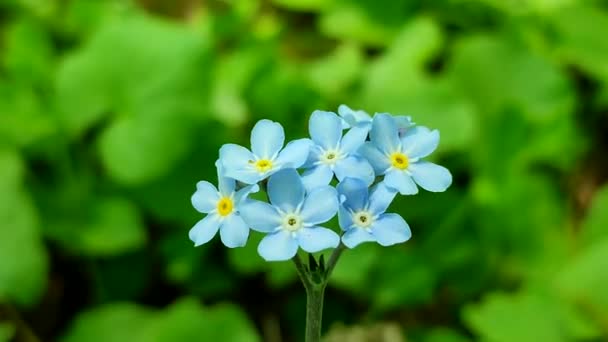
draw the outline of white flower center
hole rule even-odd
[[[334,165],[336,162],[344,157],[340,150],[335,149],[331,149],[322,152],[319,159],[321,163],[323,163],[329,165]]]
[[[359,211],[352,214],[352,218],[355,225],[361,228],[367,228],[371,226],[374,221],[374,216],[370,212],[364,210],[360,211]]]
[[[295,214],[288,214],[283,217],[282,224],[283,229],[287,230],[291,232],[294,232],[302,228],[302,220],[300,216]]]

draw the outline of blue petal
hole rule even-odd
[[[215,163],[218,175],[218,187],[219,191],[222,196],[230,196],[235,190],[236,185],[236,181],[232,178],[226,176],[221,162],[218,159]]]
[[[314,225],[328,221],[335,216],[339,206],[337,192],[332,186],[326,186],[313,189],[306,198],[302,207],[301,214],[304,224]]]
[[[300,177],[295,169],[283,169],[274,174],[269,178],[268,185],[268,193],[270,201],[274,206],[279,208],[283,211],[289,213],[294,212],[297,207],[303,203],[305,190]]]
[[[338,147],[342,134],[342,124],[340,118],[335,114],[331,112],[321,111],[316,110],[312,114],[309,123],[309,132],[314,143],[326,149],[333,149]]]
[[[310,192],[316,188],[328,185],[333,177],[333,172],[329,166],[325,164],[320,164],[310,169],[305,171],[302,176],[302,181],[307,192]]]
[[[366,206],[368,201],[368,189],[366,183],[359,179],[347,177],[343,181],[338,184],[337,189],[339,195],[345,195],[346,200],[342,205],[353,211],[363,210]]]
[[[249,194],[258,192],[259,191],[259,187],[256,183],[252,185],[246,186],[242,188],[235,193],[234,199],[235,205],[239,205],[242,201],[246,200],[249,195]]]
[[[257,122],[253,128],[251,134],[251,142],[252,152],[261,159],[274,159],[283,146],[285,137],[283,128],[279,123],[264,119]]]
[[[292,258],[297,254],[298,244],[296,240],[289,231],[281,230],[264,237],[258,246],[258,254],[267,261],[279,261],[288,260]]]
[[[394,119],[399,129],[406,129],[412,127],[414,124],[410,116],[406,116],[400,115],[398,116],[394,116]]]
[[[452,177],[449,171],[445,168],[436,164],[424,161],[410,164],[409,169],[416,183],[426,190],[433,192],[441,192],[446,190],[452,183]]]
[[[325,249],[337,247],[340,241],[340,237],[332,230],[322,227],[313,227],[309,228],[302,228],[297,233],[297,237],[300,247],[305,251],[311,253],[315,253]]]
[[[309,156],[311,149],[312,145],[312,141],[309,139],[299,139],[290,142],[279,154],[275,162],[275,163],[281,167],[299,168],[306,162]]]
[[[334,169],[335,174],[339,181],[341,181],[347,177],[356,178],[363,180],[366,185],[370,185],[375,179],[375,174],[374,170],[370,164],[367,160],[361,157],[357,156],[350,156],[337,162]]]
[[[398,135],[398,128],[392,116],[388,114],[380,113],[374,116],[372,124],[372,128],[370,134],[370,141],[379,149],[386,154],[389,154],[399,150],[400,143]]]
[[[342,151],[349,154],[354,153],[364,144],[367,138],[369,130],[371,126],[369,125],[359,124],[354,126],[346,133],[342,139],[340,146]]]
[[[239,145],[233,144],[224,144],[220,149],[219,154],[219,158],[222,168],[222,172],[227,172],[235,170],[241,170],[245,169],[249,167],[249,162],[255,159],[252,153],[247,149]]]
[[[352,215],[349,210],[342,205],[341,204],[338,211],[339,225],[342,230],[345,231],[349,230],[353,225]]]
[[[368,142],[363,144],[358,151],[360,155],[367,159],[373,168],[376,174],[381,175],[385,173],[390,166],[389,160],[387,156],[377,148],[374,144]]]
[[[226,171],[226,176],[234,179],[246,184],[254,184],[264,179],[270,175],[272,170],[263,174],[256,171],[252,169],[243,169],[241,170],[232,170]]]
[[[220,225],[220,221],[219,216],[214,214],[210,214],[195,224],[195,225],[189,232],[189,237],[195,244],[195,246],[199,246],[208,242],[215,236],[218,230]]]
[[[371,230],[378,243],[383,246],[388,246],[404,242],[410,239],[411,235],[410,228],[402,217],[396,214],[383,214],[373,225]]]
[[[424,132],[428,132],[427,133],[431,131],[430,129],[424,126],[412,126],[414,127],[407,128],[402,136],[402,137],[419,134],[424,131]]]
[[[356,125],[356,120],[354,115],[354,111],[349,107],[347,105],[341,104],[338,108],[338,113],[343,120],[342,121],[342,127],[343,129],[347,129],[351,127],[352,126]]]
[[[418,189],[411,176],[408,175],[405,171],[392,169],[386,175],[384,179],[385,185],[396,190],[402,195],[412,195],[418,193]]]
[[[437,147],[439,143],[439,132],[435,130],[428,132],[422,130],[418,130],[416,134],[407,135],[401,138],[403,152],[409,157],[412,158],[423,158],[427,156],[433,152]]]
[[[251,227],[251,229],[262,232],[272,232],[281,225],[281,218],[275,207],[267,203],[255,200],[247,200],[242,202],[238,209],[241,216],[247,225]]]
[[[191,202],[194,208],[198,211],[202,213],[208,213],[215,209],[220,198],[218,191],[215,186],[210,183],[206,181],[199,181],[196,185],[197,189],[195,193],[191,196]]]
[[[356,228],[352,228],[347,231],[342,237],[343,244],[349,248],[354,248],[360,244],[365,242],[369,242],[376,241],[376,238],[366,229]]]
[[[245,246],[249,235],[249,227],[239,215],[232,214],[224,219],[220,228],[220,234],[221,240],[226,247],[232,248]]]
[[[397,191],[393,189],[388,187],[384,182],[380,182],[372,188],[370,194],[369,207],[368,209],[375,215],[381,214],[385,212],[392,202],[396,195]]]

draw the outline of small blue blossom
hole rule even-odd
[[[340,196],[344,200],[339,209],[339,225],[345,232],[341,239],[345,246],[352,248],[364,242],[376,242],[383,246],[388,246],[407,241],[411,236],[410,228],[402,217],[397,214],[385,213],[397,192],[389,188],[382,182],[375,185],[369,194],[367,185],[358,179],[347,178],[338,185],[337,189]]]
[[[354,110],[343,104],[338,107],[338,112],[342,119],[344,129],[357,127],[360,129],[365,129],[368,133],[372,126],[372,116],[362,110]],[[410,116],[397,115],[393,117],[399,129],[399,134],[402,135],[415,125],[414,124]]]
[[[297,168],[302,166],[306,161],[310,151],[311,143],[310,139],[301,139],[295,140],[289,143],[283,149],[285,137],[283,128],[279,123],[264,119],[257,122],[251,133],[251,151],[239,145],[233,144],[226,144],[221,147],[220,152],[220,161],[222,165],[226,176],[237,180],[247,184],[254,184],[266,178],[272,174],[284,168]]]
[[[311,116],[309,123],[309,133],[314,143],[307,162],[303,167],[308,168],[302,178],[306,189],[310,190],[320,186],[328,185],[335,174],[339,181],[348,176],[361,179],[368,185],[372,183],[375,177],[374,170],[366,159],[357,154],[358,150],[366,140],[368,134],[367,130],[352,128],[342,137],[342,124],[340,119],[335,113],[322,111],[314,111]]]
[[[416,184],[429,191],[436,192],[444,191],[452,184],[452,177],[449,171],[443,167],[421,159],[429,155],[437,148],[439,141],[439,133],[436,129],[432,131],[424,127],[419,127],[399,137],[398,127],[393,117],[388,114],[378,114],[373,118],[372,128],[370,132],[370,142],[366,142],[358,151],[372,164],[377,175],[384,175],[384,181],[388,187],[394,188],[403,195],[417,194],[418,190]]]
[[[226,246],[231,248],[245,246],[249,235],[249,227],[243,220],[239,213],[239,207],[243,200],[252,192],[257,192],[260,188],[256,185],[250,185],[236,191],[236,183],[234,179],[228,178],[222,175],[221,166],[217,163],[218,169],[218,182],[219,190],[213,185],[206,181],[201,181],[197,183],[197,189],[191,198],[192,205],[198,211],[208,215],[201,220],[190,230],[189,235],[190,239],[195,243],[195,246],[199,246],[208,242],[220,231],[221,240]]]
[[[295,169],[283,169],[270,176],[267,187],[270,204],[260,201],[250,199],[241,204],[240,211],[243,218],[252,229],[268,234],[263,238],[258,247],[258,252],[266,261],[274,261],[287,260],[295,256],[299,247],[308,252],[313,253],[329,248],[334,248],[338,246],[340,238],[335,232],[319,225],[329,220],[336,215],[338,208],[338,199],[336,190],[330,186],[319,187],[306,194],[305,190],[300,177]]]

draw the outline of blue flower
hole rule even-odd
[[[268,233],[259,244],[258,252],[266,261],[274,261],[287,260],[295,256],[299,247],[308,252],[313,253],[329,248],[334,248],[338,246],[340,239],[336,232],[318,225],[329,220],[336,215],[338,208],[338,199],[336,190],[330,186],[319,187],[306,195],[300,176],[294,169],[284,169],[270,176],[268,183],[268,194],[271,204],[255,200],[246,200],[239,210],[246,223],[253,229],[261,232]]]
[[[222,165],[226,176],[237,180],[247,184],[254,184],[264,179],[270,175],[284,168],[297,168],[303,165],[306,161],[309,154],[311,143],[310,139],[301,139],[292,141],[283,149],[285,137],[283,127],[278,123],[263,119],[257,122],[251,133],[251,151],[241,146],[234,144],[226,144],[221,147],[220,152],[220,161]]]
[[[367,184],[371,184],[375,177],[374,171],[368,161],[356,153],[365,141],[368,134],[367,130],[351,129],[342,138],[342,124],[340,118],[332,112],[314,111],[311,116],[309,123],[309,133],[314,143],[305,167],[309,168],[302,176],[305,187],[310,190],[320,186],[328,185],[335,174],[339,181],[347,176],[361,179]]]
[[[347,106],[343,104],[338,107],[338,112],[341,117],[343,121],[343,128],[360,127],[358,128],[363,129],[369,132],[372,126],[372,116],[366,112],[362,110],[354,110]],[[399,129],[399,134],[402,135],[415,125],[414,124],[410,116],[394,116],[395,121]]]
[[[443,167],[421,159],[429,155],[437,148],[439,141],[439,132],[422,127],[409,131],[403,136],[399,137],[397,124],[390,114],[378,114],[374,117],[370,137],[371,142],[367,142],[358,150],[372,165],[377,175],[384,175],[384,181],[387,186],[395,189],[404,195],[418,193],[417,184],[428,191],[437,192],[445,191],[451,185],[452,177],[449,171]]]
[[[236,183],[234,179],[223,177],[219,163],[215,163],[218,167],[218,180],[219,190],[213,185],[206,181],[201,181],[197,183],[197,189],[191,198],[192,205],[198,211],[208,215],[201,220],[190,230],[189,235],[190,239],[198,246],[208,242],[220,231],[221,240],[226,246],[231,248],[244,246],[247,241],[249,233],[249,227],[243,220],[239,213],[239,207],[243,200],[252,192],[258,192],[258,185],[250,185],[236,191]]]
[[[385,212],[397,193],[382,182],[373,187],[370,194],[366,185],[359,179],[347,178],[337,186],[340,197],[344,199],[338,211],[340,227],[345,231],[341,241],[349,248],[353,248],[364,242],[374,241],[383,246],[388,246],[407,241],[411,236],[410,228],[402,217],[396,214]]]

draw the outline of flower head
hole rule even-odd
[[[303,165],[306,161],[309,154],[311,143],[310,139],[301,139],[292,141],[283,148],[285,137],[283,127],[278,123],[268,120],[259,120],[251,131],[251,151],[241,146],[234,144],[226,144],[221,147],[220,152],[220,161],[226,176],[237,180],[247,184],[254,184],[266,178],[270,175],[284,168],[297,168]]]
[[[314,144],[305,167],[310,168],[303,174],[303,181],[306,189],[314,189],[315,187],[328,185],[335,174],[339,181],[347,176],[361,179],[368,185],[372,183],[375,177],[374,171],[368,161],[360,156],[357,151],[367,139],[368,131],[353,127],[342,137],[342,123],[340,119],[335,113],[322,111],[314,111],[309,122],[309,132]]]
[[[372,164],[377,175],[384,175],[384,181],[388,187],[395,189],[404,195],[415,194],[419,191],[416,184],[429,191],[436,192],[444,191],[451,185],[452,177],[449,171],[443,167],[421,159],[429,155],[437,148],[439,141],[439,133],[436,129],[432,131],[424,127],[418,127],[407,132],[403,136],[399,136],[398,127],[393,117],[388,114],[378,114],[373,119],[372,128],[370,132],[370,142],[366,142],[358,151]]]
[[[221,165],[217,164],[218,170],[218,184],[219,190],[213,185],[206,181],[201,181],[197,183],[197,190],[192,196],[191,200],[192,204],[196,210],[208,215],[201,220],[190,230],[189,235],[190,239],[198,246],[208,242],[220,231],[221,240],[226,246],[231,248],[244,246],[247,241],[249,233],[249,227],[243,220],[239,214],[239,207],[243,200],[252,192],[257,192],[259,188],[257,185],[253,185],[247,186],[237,191],[235,180],[223,176],[221,170]]]
[[[369,132],[372,126],[373,117],[363,110],[354,110],[343,104],[338,107],[338,112],[341,118],[342,118],[343,128],[347,128],[358,127]],[[399,134],[402,135],[415,125],[414,124],[410,116],[397,115],[393,117],[399,129]]]
[[[396,214],[386,214],[385,212],[397,193],[382,182],[373,187],[370,194],[366,184],[359,179],[347,178],[337,186],[338,194],[344,199],[338,211],[340,227],[345,231],[341,241],[349,248],[353,248],[364,242],[374,241],[383,246],[387,246],[407,241],[411,236],[410,228],[402,217]]]
[[[299,247],[308,252],[313,253],[329,248],[334,248],[338,246],[340,239],[336,233],[329,229],[318,226],[334,217],[338,209],[338,199],[336,190],[330,186],[319,187],[306,194],[300,177],[295,169],[283,169],[270,176],[268,183],[268,194],[270,203],[249,199],[242,204],[240,211],[245,221],[255,230],[268,234],[263,238],[258,247],[258,252],[265,260],[272,261],[287,260],[295,256]]]

